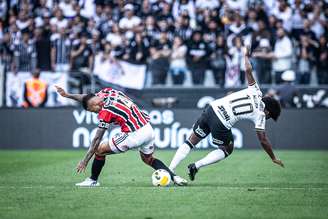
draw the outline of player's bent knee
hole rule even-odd
[[[234,146],[233,142],[228,145],[226,146],[219,146],[219,150],[220,148],[224,153],[226,158],[227,157],[233,152]]]
[[[95,153],[98,156],[104,156],[112,153],[107,142],[102,142],[97,149]]]
[[[142,160],[145,164],[150,165],[153,163],[154,159],[154,158],[152,154],[145,154],[141,152],[140,151],[140,155]]]

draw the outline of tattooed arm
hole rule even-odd
[[[56,85],[55,85],[57,92],[63,97],[67,98],[72,99],[81,103],[83,98],[86,94],[72,94],[68,93],[62,88]]]
[[[79,162],[79,163],[76,169],[77,169],[78,174],[79,173],[83,172],[86,168],[88,164],[88,163],[96,151],[99,145],[106,130],[107,129],[102,128],[98,128],[95,136],[93,139],[88,151],[85,156],[83,160]]]

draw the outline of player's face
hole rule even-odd
[[[102,98],[98,97],[95,97],[91,98],[88,102],[88,111],[97,113],[101,110],[103,103]]]

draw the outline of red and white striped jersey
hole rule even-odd
[[[104,104],[102,108],[98,113],[99,123],[99,127],[108,129],[110,123],[116,124],[120,126],[122,132],[133,132],[137,130],[146,125],[149,121],[149,117],[146,113],[139,109],[139,107],[126,95],[122,92],[111,88],[105,88],[96,94],[96,96],[103,98],[103,102]]]

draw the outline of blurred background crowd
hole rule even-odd
[[[108,79],[117,74],[124,74],[119,61],[124,61],[137,65],[147,65],[146,87],[161,85],[166,87],[203,85],[203,86],[236,87],[245,85],[245,76],[242,51],[243,47],[250,46],[253,52],[252,62],[257,79],[260,84],[280,84],[284,82],[314,86],[328,83],[328,51],[327,47],[328,27],[328,3],[324,0],[178,0],[138,0],[132,1],[112,0],[0,0],[0,61],[6,72],[32,72],[34,78],[38,78],[40,71],[60,72],[69,76],[70,86],[76,87],[81,91],[90,85],[93,78],[100,87],[109,83]]]

